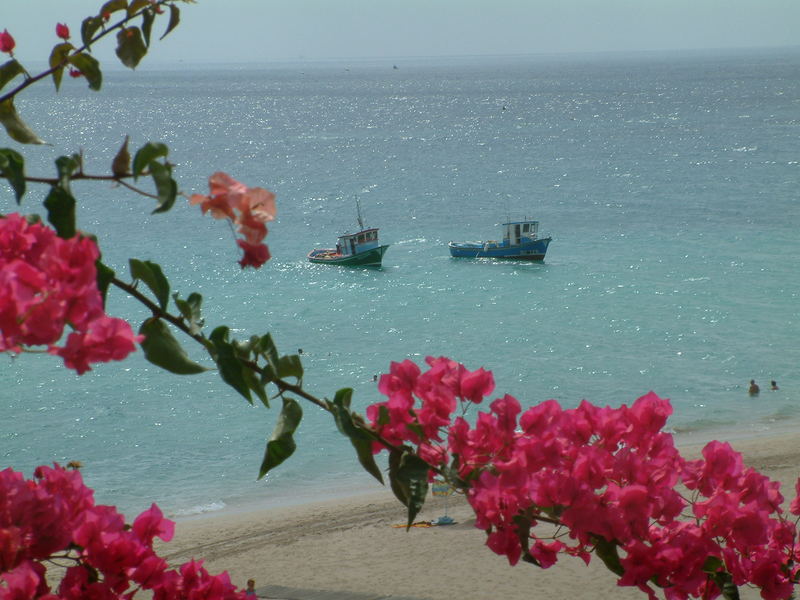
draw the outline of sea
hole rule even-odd
[[[496,397],[511,393],[526,407],[551,398],[570,408],[584,400],[619,407],[651,391],[673,402],[668,428],[680,443],[774,435],[800,429],[800,47],[692,52],[343,60],[255,64],[141,66],[136,72],[108,69],[99,93],[68,77],[58,92],[45,80],[19,94],[16,110],[48,146],[24,147],[3,141],[24,153],[29,176],[54,177],[56,156],[80,153],[86,174],[104,175],[127,134],[133,151],[149,141],[165,143],[182,193],[208,193],[207,176],[222,170],[248,186],[269,188],[277,195],[278,214],[266,239],[273,257],[261,270],[240,270],[234,233],[180,196],[171,212],[153,215],[154,200],[106,182],[74,182],[80,229],[98,236],[105,262],[129,281],[128,258],[158,262],[180,297],[201,293],[207,333],[224,323],[238,339],[271,333],[281,353],[302,354],[305,390],[327,399],[351,387],[356,411],[383,399],[375,381],[393,362],[443,356],[494,372]],[[295,455],[260,481],[258,470],[281,404],[250,404],[212,372],[191,376],[172,375],[146,362],[139,350],[126,361],[98,365],[81,377],[42,352],[0,357],[0,464],[31,475],[36,465],[79,461],[99,503],[116,505],[131,518],[155,502],[172,518],[272,507],[376,491],[381,485],[360,469],[351,446],[324,411],[306,402]],[[502,222],[538,218],[541,233],[553,238],[543,263],[451,259],[447,241],[498,239]],[[333,246],[339,235],[357,230],[357,202],[364,220],[390,245],[381,268],[349,268],[310,264],[305,257],[312,248]],[[46,186],[33,182],[19,207],[5,184],[1,186],[2,212],[42,213]],[[106,310],[139,326],[148,311],[118,290],[110,291]],[[198,345],[183,340],[190,357],[209,365]],[[747,395],[751,378],[762,387],[759,396]],[[131,183],[151,193],[151,182],[144,178]]]

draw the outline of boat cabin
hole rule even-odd
[[[503,223],[503,232],[504,242],[512,246],[529,241],[536,240],[539,227],[539,221],[520,221],[516,222]]]
[[[350,256],[374,249],[379,247],[378,232],[377,227],[360,231],[354,234],[347,234],[339,236],[337,244],[337,252],[343,256]]]

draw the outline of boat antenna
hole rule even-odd
[[[355,197],[357,209],[357,220],[360,230],[361,230],[365,229],[361,213],[360,204],[357,195]]]

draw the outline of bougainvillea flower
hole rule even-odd
[[[237,244],[243,251],[243,255],[239,262],[240,266],[244,268],[248,266],[259,268],[271,258],[268,247],[264,244],[251,244],[245,240],[238,239]]]
[[[701,460],[686,461],[675,448],[672,436],[662,430],[672,410],[669,401],[649,392],[629,406],[600,407],[583,400],[575,409],[564,409],[553,399],[525,408],[510,394],[491,402],[489,409],[468,420],[461,415],[493,390],[491,374],[482,370],[470,372],[451,359],[427,357],[428,370],[422,373],[413,362],[392,363],[389,374],[382,376],[377,389],[389,399],[367,407],[367,416],[380,440],[373,443],[373,452],[385,446],[410,448],[430,466],[427,477],[444,476],[464,492],[475,514],[475,526],[487,532],[486,545],[513,565],[523,559],[547,569],[562,555],[576,556],[588,563],[592,552],[601,556],[604,562],[618,554],[618,585],[637,587],[655,599],[654,585],[663,589],[666,600],[711,599],[721,596],[725,573],[734,586],[758,586],[763,600],[780,600],[790,597],[800,573],[797,522],[785,516],[780,484],[745,466],[742,457],[726,443],[710,442],[703,450]],[[788,511],[800,515],[800,479]],[[678,485],[693,493],[681,495]],[[553,539],[553,530],[563,532]]]
[[[155,536],[167,542],[171,540],[174,534],[174,522],[164,518],[162,512],[156,504],[152,504],[148,510],[140,514],[134,522],[133,527],[133,531],[138,535],[139,539],[151,544]]]
[[[101,294],[97,287],[97,262],[99,251],[94,241],[81,235],[66,239],[58,237],[54,230],[40,223],[29,224],[20,214],[12,213],[0,219],[0,352],[20,352],[31,346],[47,346],[49,353],[63,357],[66,365],[81,374],[91,369],[90,363],[121,360],[135,350],[135,344],[141,341],[143,337],[135,335],[127,322],[105,315]],[[66,345],[57,345],[67,331]]]
[[[231,584],[229,574],[211,575],[195,560],[173,569],[153,548],[153,539],[159,537],[166,542],[172,537],[174,523],[164,518],[156,504],[140,515],[131,526],[115,507],[95,504],[92,490],[85,486],[79,471],[55,467],[38,466],[31,481],[10,469],[0,470],[0,598],[10,600],[32,599],[49,600],[88,598],[99,600],[129,600],[144,591],[145,597],[166,600],[190,598],[209,600],[244,600],[246,595]],[[51,592],[51,585],[57,585],[57,595]]]
[[[15,41],[13,37],[8,32],[5,28],[4,31],[0,33],[0,51],[5,53],[12,54],[15,47]]]
[[[103,315],[91,321],[85,331],[75,332],[70,333],[64,346],[51,346],[49,353],[63,357],[66,366],[75,369],[80,375],[91,369],[90,363],[106,362],[122,360],[135,350],[136,343],[143,341],[143,336],[134,334],[129,324],[124,320]]]
[[[267,246],[261,243],[267,234],[266,222],[274,220],[276,212],[275,195],[268,190],[259,187],[251,188],[234,179],[224,172],[216,172],[209,177],[210,195],[193,194],[189,199],[190,205],[200,205],[203,214],[210,212],[215,219],[226,219],[236,226],[236,231],[244,237],[236,242],[245,253],[239,263],[242,267],[251,266],[258,268],[271,258]]]
[[[70,36],[70,31],[67,25],[61,23],[57,23],[56,28],[56,35],[60,38],[65,39],[63,40],[68,40]]]

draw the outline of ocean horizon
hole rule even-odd
[[[50,146],[23,149],[30,176],[52,176],[54,157],[83,150],[87,173],[104,172],[127,133],[134,149],[151,140],[167,143],[182,192],[206,193],[208,176],[217,170],[277,194],[278,214],[266,240],[273,257],[262,269],[241,271],[231,230],[180,198],[171,213],[151,216],[151,201],[112,186],[75,182],[79,227],[99,236],[105,262],[127,277],[127,258],[157,261],[179,294],[203,293],[207,332],[226,323],[236,338],[271,332],[281,353],[302,353],[307,391],[331,399],[338,388],[353,387],[356,410],[381,400],[375,381],[395,361],[441,355],[495,373],[495,398],[509,392],[527,406],[552,398],[571,408],[584,399],[602,405],[628,404],[651,390],[671,400],[675,412],[667,425],[680,443],[781,434],[800,425],[797,341],[800,337],[800,276],[794,260],[800,223],[800,48],[731,51],[351,61],[175,69],[150,68],[136,73],[109,70],[99,95],[70,80],[56,97],[48,85],[33,86],[15,102],[22,117]],[[172,517],[284,505],[378,488],[323,410],[305,404],[296,455],[260,481],[255,478],[278,411],[250,405],[215,374],[173,376],[146,362],[138,350],[128,361],[98,365],[80,378],[49,355],[6,356],[0,378],[2,464],[30,474],[38,464],[78,460],[98,502],[118,505],[130,519],[155,501]],[[553,240],[542,263],[452,259],[447,241],[498,239],[502,222],[534,217]],[[356,228],[356,197],[368,225],[380,228],[381,242],[390,244],[381,269],[310,265],[305,254]],[[138,326],[148,312],[112,290],[107,311]],[[4,212],[41,213],[45,188],[31,184],[20,208],[7,189]],[[746,393],[751,378],[762,387],[757,398]],[[202,351],[185,342],[191,357],[203,362]]]

